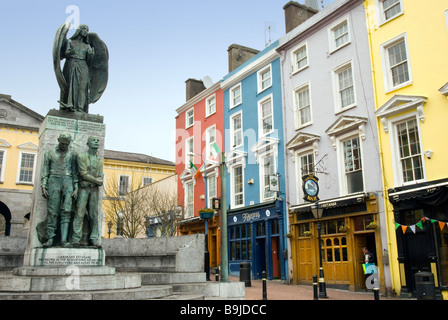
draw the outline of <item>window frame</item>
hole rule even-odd
[[[273,81],[272,64],[268,64],[268,65],[264,67],[257,72],[257,84],[258,94],[272,87]],[[265,79],[263,79],[263,75],[267,73],[269,70],[270,74],[269,78]],[[271,82],[265,87],[263,87],[263,83],[268,80]]]
[[[229,109],[235,108],[236,107],[242,104],[243,93],[242,92],[242,85],[243,84],[239,83],[230,88],[229,93]],[[236,103],[235,104],[234,98],[235,100],[236,95],[235,97],[234,93],[239,87],[240,95],[239,93],[240,101]]]
[[[383,80],[385,87],[385,94],[390,92],[404,87],[409,85],[413,83],[411,62],[410,59],[410,54],[408,44],[407,36],[406,32],[393,38],[386,42],[381,45],[381,56],[383,72]],[[406,56],[407,71],[409,78],[408,80],[397,85],[393,85],[392,67],[390,63],[389,49],[397,45],[402,42],[404,43]],[[403,64],[403,61],[399,62]]]
[[[388,125],[391,130],[389,131],[390,139],[392,162],[392,166],[395,186],[402,186],[411,185],[416,183],[425,182],[427,178],[426,168],[422,138],[422,133],[420,123],[417,112],[412,112],[412,113],[396,117],[388,120],[390,125]],[[419,144],[420,152],[420,156],[422,171],[422,178],[417,180],[413,180],[405,182],[404,180],[400,154],[398,137],[397,130],[397,126],[402,123],[407,122],[415,119],[418,131]]]
[[[394,15],[389,18],[386,18],[385,14],[384,5],[384,1],[386,0],[375,0],[376,5],[377,9],[377,13],[378,25],[380,26],[388,22],[393,20],[398,17],[404,14],[403,2],[404,1],[400,0],[396,1],[400,4],[400,11],[398,12]]]
[[[328,28],[329,51],[329,55],[343,48],[351,43],[351,27],[350,20],[348,16],[345,16],[334,23],[330,26]],[[342,44],[338,46],[336,44],[335,30],[339,28],[344,25],[345,23],[347,26],[347,41]]]
[[[264,97],[258,101],[258,132],[259,137],[264,137],[269,135],[274,132],[275,128],[274,123],[274,107],[273,102],[274,104],[273,94],[269,94]],[[267,132],[264,132],[263,124],[264,122],[263,120],[268,117],[263,117],[263,106],[266,102],[270,101],[270,109],[271,111],[270,116],[272,119],[272,123],[271,121],[272,126],[271,130]]]
[[[245,200],[244,198],[245,194],[244,173],[245,173],[244,166],[242,163],[237,163],[231,167],[230,178],[231,176],[231,204],[232,208],[235,208],[244,207]],[[242,191],[237,193],[235,191],[235,170],[241,168],[241,187]],[[236,196],[241,194],[242,198],[242,203],[240,204],[236,204]]]
[[[20,150],[19,152],[19,156],[17,169],[16,184],[21,185],[33,185],[35,180],[36,168],[37,157],[37,153],[26,150]],[[22,168],[22,159],[24,154],[28,155],[32,155],[33,157],[33,166],[32,170],[31,181],[23,181],[20,179]]]
[[[364,172],[363,160],[362,145],[362,140],[358,133],[356,133],[346,136],[348,137],[341,137],[340,142],[341,147],[340,149],[342,154],[341,159],[343,167],[341,173],[343,179],[342,183],[343,189],[345,194],[349,195],[358,193],[366,191],[365,185]],[[354,139],[358,140],[359,147],[358,148],[359,156],[360,168],[356,170],[347,171],[346,162],[347,161],[346,156],[344,145],[347,141],[353,141]],[[358,172],[361,171],[362,185],[362,190],[355,191],[351,192],[349,190],[349,174],[356,172]],[[354,157],[352,153],[352,162]],[[352,151],[353,153],[353,148]]]
[[[194,216],[194,190],[195,185],[193,180],[190,180],[185,182],[184,186],[184,219],[193,218]],[[191,202],[188,201],[189,195],[189,190],[190,186],[192,191],[191,198]],[[189,209],[189,207],[191,210],[191,215]]]
[[[194,124],[194,107],[191,108],[185,111],[185,127],[186,129],[192,127]],[[192,120],[190,125],[189,121],[191,118]],[[192,112],[192,113],[190,116],[189,113]]]
[[[207,200],[208,208],[213,208],[213,203],[212,198],[216,197],[217,195],[217,176],[214,172],[213,174],[207,175]],[[214,193],[212,195],[211,188],[211,183],[213,180],[215,188],[214,191]]]
[[[216,94],[214,94],[206,98],[206,117],[208,117],[216,113]],[[214,106],[214,109],[212,110],[210,110],[211,105],[212,106]],[[215,102],[211,103],[212,99]]]
[[[206,150],[205,155],[206,153],[206,159],[213,158],[212,149],[213,151],[213,145],[215,141],[216,143],[216,124],[214,124],[206,129],[205,134]],[[213,129],[214,133],[214,140],[211,142],[210,140],[211,134],[210,134]]]
[[[267,183],[266,180],[265,163],[266,159],[272,157],[273,161],[273,171],[275,171],[271,174],[274,175],[277,173],[277,156],[273,149],[270,150],[260,155],[259,160],[259,164],[260,198],[260,202],[263,202],[275,199],[276,195],[276,192],[269,191],[265,190],[269,188],[269,180]],[[266,193],[266,192],[273,193],[271,196],[267,197],[265,197]]]
[[[244,146],[243,125],[243,116],[242,111],[238,111],[240,112],[235,113],[230,116],[230,130],[231,144],[232,144],[230,149],[232,150],[233,149],[239,148]],[[237,132],[240,131],[241,133],[241,144],[238,145],[234,144],[235,140],[235,133]],[[234,121],[236,117],[240,117],[241,121],[241,128],[236,130],[235,131]]]
[[[333,85],[334,107],[335,114],[343,112],[352,108],[356,107],[357,104],[356,87],[354,71],[352,60],[350,60],[333,69],[332,73]],[[353,95],[353,102],[345,106],[342,106],[341,95],[342,91],[340,87],[340,75],[348,69],[351,69],[351,73],[352,85],[351,84]],[[348,87],[344,88],[345,91]]]
[[[123,197],[128,193],[130,192],[131,182],[131,175],[125,174],[119,174],[118,181],[118,192],[117,196],[119,197]],[[122,195],[121,180],[122,177],[127,177],[128,179],[127,181],[126,192],[123,194]]]
[[[309,82],[303,84],[295,89],[294,90],[293,98],[294,100],[294,120],[295,130],[297,130],[305,127],[312,124],[313,123],[313,119],[311,91],[311,87]],[[299,98],[299,94],[307,90],[308,92],[308,105],[309,106],[300,108],[299,102],[300,102]],[[301,123],[301,110],[305,109],[306,108],[310,109],[309,110],[309,121],[304,123]]]
[[[308,46],[307,42],[305,42],[298,45],[294,48],[292,49],[291,54],[291,68],[292,74],[298,73],[299,72],[309,67],[309,61]],[[305,57],[301,59],[297,59],[297,53],[305,49]],[[298,62],[303,60],[306,59],[306,63],[301,67],[299,68],[297,64],[298,64]]]
[[[4,179],[5,175],[6,167],[7,149],[3,148],[0,148],[0,152],[4,154],[3,155],[0,162],[0,183],[4,183]]]
[[[191,136],[185,140],[185,167],[189,169],[190,167],[190,160],[193,164],[194,162],[194,155],[191,153],[194,153],[194,136]],[[190,141],[192,141],[192,146],[190,151],[190,149]]]

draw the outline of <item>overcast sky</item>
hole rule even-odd
[[[268,27],[270,26],[270,39],[275,41],[285,34],[283,5],[289,0],[178,0],[164,1],[142,0],[114,1],[92,0],[85,1],[45,0],[0,0],[0,93],[11,95],[13,99],[44,116],[50,109],[58,108],[59,90],[52,64],[52,48],[56,29],[67,20],[88,25],[91,32],[96,32],[108,46],[110,56],[109,65],[109,81],[105,92],[98,102],[90,106],[90,113],[103,115],[106,128],[106,149],[146,154],[171,161],[175,161],[175,110],[185,103],[185,81],[189,78],[202,79],[208,75],[215,83],[228,73],[227,48],[234,43],[261,50],[269,39]],[[322,4],[327,5],[334,0],[324,0]]]

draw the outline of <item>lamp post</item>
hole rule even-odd
[[[328,297],[326,293],[326,287],[324,277],[324,273],[322,263],[321,237],[321,227],[320,220],[322,217],[323,213],[323,209],[319,204],[317,200],[313,205],[312,204],[311,210],[315,219],[317,219],[318,240],[319,260],[319,298],[328,298]]]
[[[108,221],[107,225],[108,227],[108,234],[110,240],[110,235],[112,231],[112,221]]]

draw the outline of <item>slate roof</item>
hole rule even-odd
[[[176,166],[173,162],[166,160],[139,153],[135,153],[119,151],[110,150],[104,149],[104,158],[114,160],[129,161],[143,163],[163,165],[172,166]]]

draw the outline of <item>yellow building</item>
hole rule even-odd
[[[118,151],[104,150],[104,191],[103,202],[104,222],[104,237],[115,238],[117,225],[116,225],[118,214],[127,214],[126,221],[131,224],[139,224],[139,226],[129,227],[140,237],[144,235],[142,227],[145,216],[139,216],[143,213],[140,209],[144,205],[140,197],[128,197],[128,204],[124,200],[124,196],[129,193],[133,193],[141,188],[153,183],[169,177],[175,174],[175,167],[173,162],[138,153],[131,153]]]
[[[38,182],[38,178],[35,177],[39,127],[44,118],[43,116],[33,111],[14,100],[8,95],[0,94],[0,235],[19,236],[23,237],[27,235],[27,231],[23,229],[24,225],[29,219],[29,215],[31,208],[33,185]]]
[[[419,294],[419,284],[422,274],[415,274],[421,272],[429,272],[433,275],[437,293],[444,290],[448,284],[448,184],[448,151],[446,140],[448,136],[448,126],[445,121],[448,117],[448,3],[444,0],[419,1],[409,0],[365,0],[365,7],[369,37],[379,139],[379,147],[382,158],[383,179],[386,211],[389,249],[383,255],[389,259],[393,288],[396,293],[406,296]],[[431,275],[426,280],[432,280]]]

